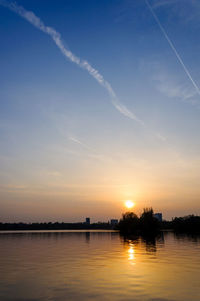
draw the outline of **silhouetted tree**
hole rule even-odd
[[[119,223],[118,227],[121,233],[126,235],[135,234],[142,234],[147,235],[154,234],[159,230],[160,226],[159,220],[155,218],[153,213],[153,209],[151,208],[145,208],[139,219],[135,213],[131,212],[128,212],[122,215],[122,218]]]
[[[131,212],[127,212],[122,215],[122,219],[119,222],[118,227],[121,233],[128,234],[126,235],[138,232],[139,228],[139,219],[137,215],[135,213]]]
[[[177,217],[172,220],[172,227],[174,230],[174,231],[178,232],[199,233],[200,233],[200,216],[188,215],[190,216],[179,217],[179,218]]]
[[[160,224],[157,218],[154,217],[153,209],[151,208],[144,208],[144,210],[140,218],[140,228],[143,234],[144,233],[148,233],[146,234],[154,233],[158,231],[160,227]]]

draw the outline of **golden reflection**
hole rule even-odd
[[[129,239],[131,238],[120,237],[123,239],[124,249],[125,247],[125,252],[124,254],[126,258],[131,265],[135,265],[138,260],[137,256],[138,252],[138,250],[140,247],[140,241],[138,237],[133,238]]]
[[[131,261],[132,264],[135,264],[135,253],[134,244],[131,242],[129,242],[128,255],[128,260]]]

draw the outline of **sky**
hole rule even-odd
[[[144,207],[152,206],[155,212],[162,212],[165,219],[190,214],[200,214],[200,142],[199,138],[200,124],[200,39],[199,35],[200,3],[196,0],[137,0],[133,1],[125,0],[59,0],[20,0],[16,2],[0,0],[0,142],[0,222],[27,221],[84,221],[86,216],[90,216],[92,222],[118,218],[125,212],[124,202],[129,199],[135,202],[135,212],[140,214]]]

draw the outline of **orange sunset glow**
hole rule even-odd
[[[125,201],[125,204],[126,208],[130,209],[134,207],[135,205],[136,204],[132,201],[130,200],[126,200],[128,201]]]

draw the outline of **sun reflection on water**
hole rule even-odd
[[[129,242],[128,256],[128,260],[131,261],[132,264],[135,264],[135,251],[134,246],[132,242]]]

